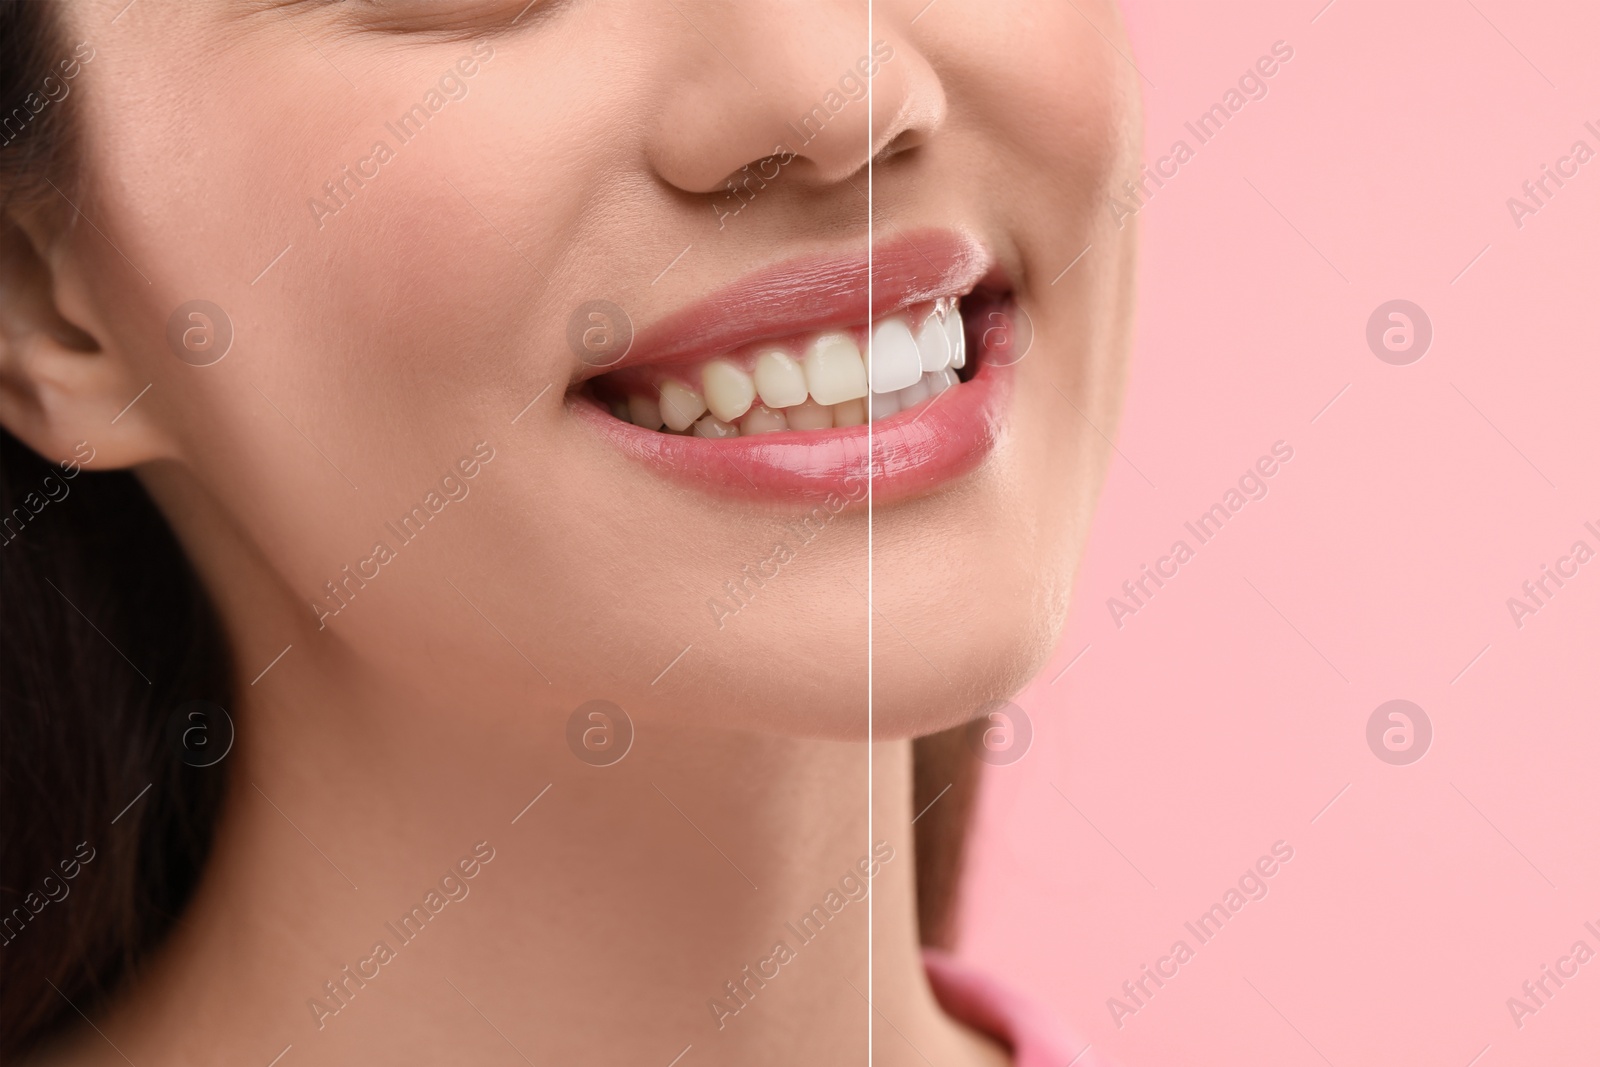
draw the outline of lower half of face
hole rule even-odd
[[[166,493],[214,588],[247,580],[283,598],[309,641],[441,694],[504,677],[507,695],[562,711],[599,697],[640,718],[847,738],[874,735],[913,735],[956,724],[1021,686],[1048,654],[1061,624],[1120,403],[1133,272],[1132,232],[1107,211],[1108,190],[1134,174],[1138,123],[1134,85],[1095,27],[1049,0],[1016,0],[1016,20],[996,20],[984,4],[951,0],[925,15],[877,4],[874,91],[905,96],[900,108],[855,98],[844,80],[875,51],[854,8],[840,9],[841,39],[773,56],[730,27],[719,37],[730,61],[765,64],[759,81],[807,86],[747,108],[735,73],[673,111],[684,71],[705,69],[700,38],[575,7],[478,52],[470,77],[454,60],[468,45],[428,43],[396,66],[363,56],[360,35],[329,42],[336,65],[354,71],[360,104],[296,103],[312,122],[223,134],[240,116],[212,99],[186,118],[226,142],[215,210],[237,212],[240,236],[227,247],[196,252],[175,203],[124,220],[119,234],[167,268],[130,327],[162,336],[169,304],[201,294],[233,310],[234,352],[200,373],[159,346],[145,357],[170,396],[184,469]],[[437,66],[463,85],[402,142],[392,119],[434,85]],[[930,115],[874,163],[869,218],[865,148],[872,125]],[[862,131],[860,169],[823,166],[821,139],[853,124]],[[705,188],[653,160],[712,156],[726,144],[727,158],[706,165],[739,181]],[[598,71],[576,61],[589,43],[635,58]],[[249,165],[273,151],[289,161],[264,178]],[[248,280],[285,244],[275,275]],[[704,145],[674,157],[673,137]],[[1114,12],[1091,12],[1114,35]]]

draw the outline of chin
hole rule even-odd
[[[1049,660],[1063,625],[1071,568],[1065,554],[1045,562],[1008,556],[941,572],[945,580],[929,582],[929,573],[940,574],[939,564],[926,558],[897,561],[889,551],[875,556],[875,599],[877,607],[873,638],[873,736],[877,739],[917,737],[954,727],[977,718],[994,702],[1009,699],[1024,688]],[[984,542],[1004,542],[1001,530],[991,530]]]

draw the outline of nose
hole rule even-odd
[[[865,4],[857,0],[836,4],[810,4],[775,26],[774,5],[749,2],[702,4],[674,0],[678,13],[672,45],[682,60],[662,65],[669,85],[651,131],[648,151],[651,164],[664,181],[688,193],[720,192],[760,170],[768,181],[781,169],[786,180],[820,187],[842,182],[864,168],[870,158],[884,158],[926,141],[944,122],[947,108],[943,87],[929,63],[906,40],[880,25],[870,41],[867,36]]]

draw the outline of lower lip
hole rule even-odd
[[[869,489],[875,503],[885,503],[929,492],[975,469],[992,451],[1001,436],[1003,416],[1009,400],[1013,367],[995,365],[979,356],[976,374],[915,409],[868,425],[828,430],[783,432],[726,439],[709,439],[647,430],[612,416],[586,395],[573,394],[568,405],[578,418],[627,455],[673,481],[726,496],[775,500],[819,500],[834,495],[853,503],[866,501]]]

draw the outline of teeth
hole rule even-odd
[[[651,430],[659,430],[663,424],[660,407],[656,399],[640,395],[630,395],[627,401],[628,420],[638,426]]]
[[[832,428],[834,424],[834,413],[832,409],[808,398],[803,404],[785,409],[789,428],[795,430],[811,430]]]
[[[857,341],[863,331],[828,331],[811,336],[798,361],[791,349],[769,344],[761,349],[736,351],[687,372],[691,381],[698,377],[699,389],[679,379],[661,379],[657,388],[606,401],[613,416],[648,429],[721,438],[858,426],[884,419],[926,403],[960,382],[955,370],[965,365],[965,336],[959,307],[953,299],[941,299],[917,311],[883,318],[870,328],[870,361]],[[915,315],[921,315],[916,331],[910,325]]]
[[[856,398],[832,406],[833,425],[840,428],[866,424],[867,420],[866,403],[863,398]]]
[[[916,343],[920,358],[921,369],[924,373],[941,371],[950,365],[952,355],[950,339],[942,317],[936,313],[927,316],[916,335]]]
[[[866,376],[859,349],[849,335],[841,333],[824,333],[815,338],[807,348],[804,361],[805,377],[810,394],[817,403],[830,406],[865,396],[868,391]],[[838,422],[836,413],[835,425],[845,425]]]
[[[870,372],[872,392],[876,394],[898,391],[917,381],[921,373],[921,359],[916,342],[905,320],[897,315],[883,320],[873,328],[870,352]]]
[[[743,416],[755,399],[756,392],[754,383],[750,375],[729,361],[718,359],[706,364],[702,372],[702,384],[707,405],[711,413],[722,422],[731,423]]]
[[[739,435],[738,427],[717,419],[713,416],[707,415],[696,422],[693,427],[694,436],[705,438],[722,438],[735,437]]]
[[[789,424],[784,412],[780,410],[774,410],[763,404],[753,405],[738,425],[740,433],[745,436],[789,430]]]
[[[874,393],[871,398],[871,419],[875,422],[897,414],[901,410],[898,392]]]
[[[706,402],[700,393],[679,382],[668,380],[661,385],[659,407],[662,420],[669,429],[678,432],[686,430],[707,411]]]
[[[798,404],[775,407],[762,402],[753,403],[736,422],[705,413],[704,400],[681,383],[667,381],[661,388],[661,404],[639,395],[630,396],[625,404],[613,405],[614,413],[640,426],[657,430],[665,420],[668,429],[680,432],[691,425],[695,436],[715,438],[749,436],[792,430],[815,430],[861,425],[869,421],[877,422],[918,406],[960,382],[952,368],[922,373],[911,386],[891,392],[872,393],[827,407],[808,397]],[[685,421],[685,412],[696,411],[696,422]]]
[[[955,369],[965,368],[966,358],[965,330],[959,306],[951,306],[944,321],[944,325],[949,341],[951,352],[951,360],[949,366]]]
[[[928,375],[923,375],[914,383],[896,394],[899,400],[900,410],[907,410],[921,403],[929,398],[930,392],[927,380]]]
[[[807,400],[808,388],[804,370],[790,355],[780,349],[773,349],[762,353],[757,358],[754,370],[755,387],[763,404],[770,408],[784,408],[801,404]]]

